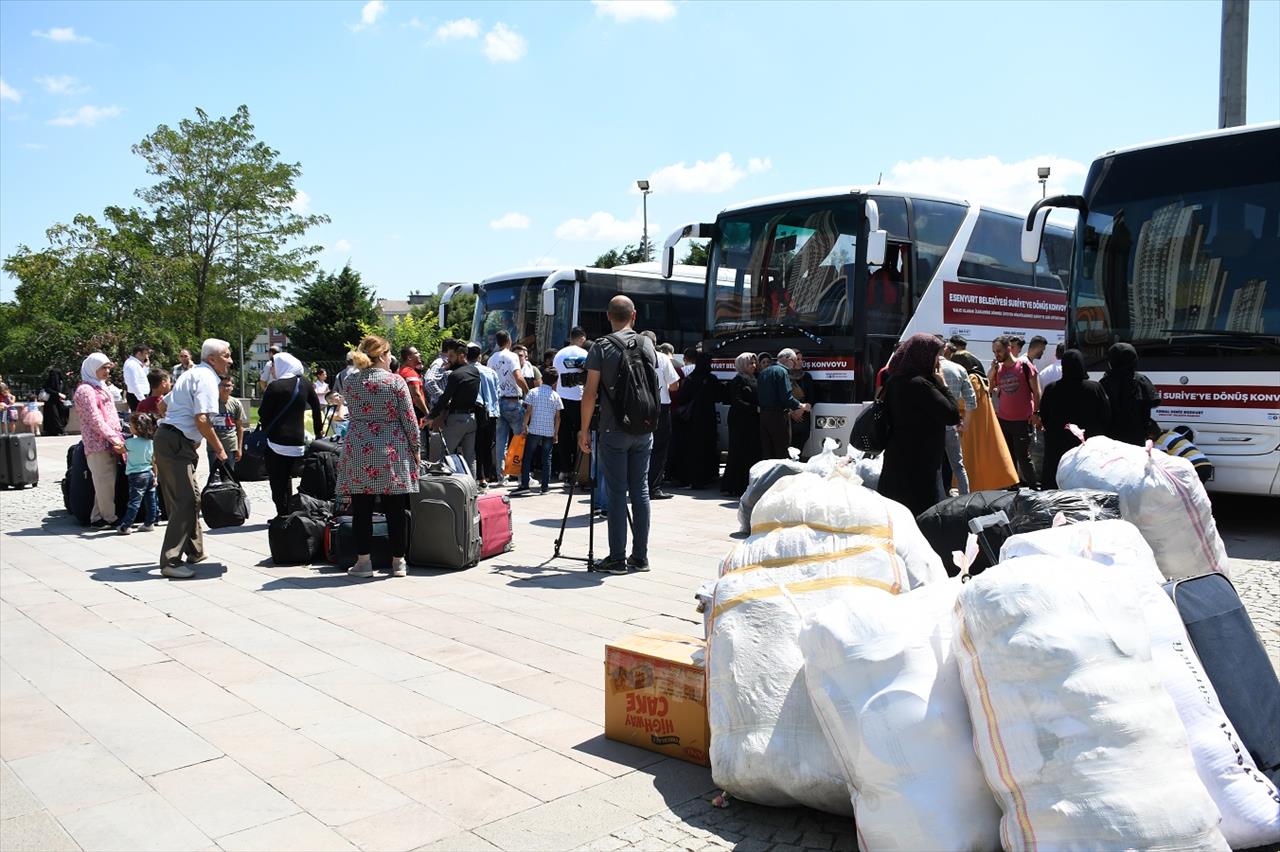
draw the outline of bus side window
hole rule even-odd
[[[674,344],[678,351],[700,342],[705,309],[704,300],[705,285],[671,279],[670,283],[670,304],[672,316],[668,326],[668,335],[665,340]],[[664,339],[660,333],[660,340]]]
[[[948,250],[965,218],[967,210],[964,206],[951,203],[913,199],[912,206],[918,266],[916,278],[917,299],[922,296],[932,280],[943,257]]]

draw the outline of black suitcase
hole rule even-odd
[[[1275,783],[1280,784],[1280,682],[1259,639],[1251,619],[1229,578],[1215,572],[1196,577],[1168,582],[1164,588],[1177,608],[1192,644],[1227,716],[1260,770]]]
[[[482,546],[477,500],[479,495],[477,483],[471,476],[452,472],[442,463],[427,463],[420,470],[418,493],[411,496],[411,520],[407,556],[408,563],[434,568],[461,569],[470,567],[479,563]]]
[[[0,434],[0,488],[22,488],[28,485],[37,486],[39,477],[36,442],[34,434]]]
[[[355,564],[357,556],[354,539],[353,518],[349,514],[332,518],[324,528],[324,546],[325,561],[339,567],[349,567]],[[374,569],[389,569],[391,560],[388,527],[384,515],[373,514],[373,536],[371,544],[371,561]]]
[[[243,525],[249,517],[250,509],[248,497],[236,477],[221,463],[215,461],[215,468],[211,473],[208,483],[202,491],[200,497],[201,514],[207,527],[211,529],[225,528]]]
[[[964,551],[970,530],[969,523],[972,519],[1008,509],[1016,496],[1015,492],[1000,490],[987,490],[945,499],[921,513],[917,519],[917,524],[931,546],[941,559],[945,568],[950,576],[956,576],[960,571],[953,563],[952,555],[954,551]],[[979,573],[992,563],[982,551],[970,568],[971,573]]]
[[[68,471],[64,484],[64,506],[81,526],[89,526],[94,503],[94,488],[82,442],[77,442],[68,449],[67,458]]]
[[[281,565],[309,564],[322,553],[326,521],[303,511],[281,517],[273,518],[268,524],[268,539],[271,558],[274,564]]]

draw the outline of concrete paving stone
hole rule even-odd
[[[539,751],[539,745],[500,727],[484,722],[477,723],[427,738],[426,742],[434,748],[466,764],[480,768],[490,763],[518,755]]]
[[[588,791],[564,797],[526,812],[492,822],[475,830],[477,834],[504,850],[540,850],[573,848],[596,838],[605,836],[634,821],[634,814],[596,797]]]
[[[411,736],[428,737],[472,724],[479,720],[474,717],[413,690],[403,684],[391,683],[371,673],[349,668],[307,678],[307,682],[328,695]]]
[[[547,709],[545,705],[528,699],[494,685],[458,672],[450,671],[408,681],[404,685],[413,690],[476,718],[493,723],[499,723]]]
[[[189,668],[217,684],[226,687],[274,678],[281,674],[276,670],[218,640],[208,639],[202,641],[181,644],[174,646],[166,645],[166,653]]]
[[[36,799],[27,789],[7,765],[0,763],[0,821],[28,815],[43,810],[40,804]]]
[[[580,718],[591,719],[603,706],[603,667],[601,667],[600,683],[589,686],[559,674],[541,672],[530,676],[506,681],[502,684],[504,688],[551,707],[566,711]]]
[[[13,761],[7,764],[39,802],[56,816],[147,792],[151,789],[127,766],[99,744],[73,746]]]
[[[834,841],[834,835],[823,832],[806,831],[800,840],[799,844],[807,849],[819,849],[823,850],[830,849]]]
[[[298,732],[361,769],[379,778],[385,778],[449,761],[449,755],[364,714],[319,723],[301,728]]]
[[[539,800],[477,769],[458,761],[448,763],[390,778],[387,782],[400,791],[441,814],[464,829],[471,829],[530,809],[539,805]]]
[[[540,748],[536,751],[487,763],[484,769],[487,773],[519,789],[544,801],[550,801],[594,786],[608,780],[608,776],[591,769],[556,752]]]
[[[0,690],[3,698],[0,702],[0,759],[12,760],[75,746],[92,744],[93,738],[44,696],[39,694],[27,694],[14,697]]]
[[[183,639],[189,642],[204,638],[204,635],[187,625],[177,620],[161,614],[156,614],[150,617],[113,622],[115,626],[147,644],[164,651],[164,647],[158,643]]]
[[[15,670],[0,658],[0,694],[7,698],[25,697],[39,694],[38,690]]]
[[[62,823],[78,843],[86,850],[152,850],[159,851],[208,848],[213,842],[192,821],[156,792],[149,791],[129,798],[77,811],[61,817]],[[204,796],[206,790],[189,791],[193,797]]]
[[[61,638],[90,660],[106,671],[112,671],[166,661],[169,656],[140,640],[123,632],[114,625],[103,622],[103,630],[70,633]]]
[[[165,662],[116,671],[115,676],[170,715],[189,726],[248,713],[255,709],[223,688],[177,662],[170,660]]]
[[[499,848],[471,831],[453,834],[417,848],[416,852],[488,852]]]
[[[216,838],[276,820],[298,812],[298,806],[230,758],[218,759],[155,776],[149,780],[157,791],[211,837]]]
[[[848,833],[836,836],[832,845],[833,852],[853,852],[858,848],[856,835],[851,829]]]
[[[334,761],[336,755],[262,711],[255,711],[245,715],[197,725],[194,729],[199,735],[255,774],[264,778]]]
[[[63,852],[68,849],[78,852],[81,848],[55,819],[45,812],[37,812],[9,819],[0,820],[0,848],[8,852]]]
[[[361,849],[385,850],[411,850],[458,832],[458,826],[426,806],[418,803],[413,803],[393,810],[340,826],[338,831]]]
[[[410,804],[410,800],[396,790],[346,761],[340,759],[331,762],[271,777],[268,782],[326,825],[339,826]]]
[[[612,777],[617,777],[664,760],[663,755],[606,739],[601,726],[559,710],[549,710],[504,723],[503,727],[555,750],[576,761]],[[603,703],[602,693],[599,703]]]
[[[667,757],[660,762],[612,780],[593,790],[595,794],[642,817],[650,817],[667,809],[696,798],[715,787],[708,768]]]
[[[461,640],[455,640],[449,645],[436,650],[428,657],[431,661],[445,668],[494,683],[501,683],[539,673],[539,669],[492,650],[486,650]],[[512,649],[524,641],[510,634],[503,634],[512,638],[506,642],[495,639],[496,634],[491,634],[487,637],[491,642],[490,648],[507,648]]]
[[[277,674],[272,677],[245,683],[227,685],[228,689],[237,696],[257,708],[279,720],[291,728],[298,729],[318,723],[356,715],[357,711],[351,707],[336,700],[293,677],[283,674]]]
[[[803,835],[803,832],[798,829],[792,828],[778,828],[773,831],[772,837],[776,842],[787,843],[798,843]]]
[[[356,848],[333,829],[323,824],[307,813],[300,813],[219,838],[218,846],[227,852],[260,852],[265,849],[280,852],[343,852]]]

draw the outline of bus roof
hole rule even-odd
[[[1144,150],[1196,141],[1276,129],[1280,128],[1280,122],[1268,122],[1208,131],[1163,139],[1107,151],[1097,156],[1095,160],[1120,154],[1126,154]]]
[[[483,279],[481,285],[500,283],[506,281],[533,278],[546,279],[554,275],[561,280],[573,277],[573,273],[577,270],[611,273],[623,273],[635,276],[661,278],[660,265],[655,261],[625,264],[606,269],[591,267],[533,267],[514,269]],[[706,278],[706,268],[701,266],[677,265],[673,277],[702,281]]]

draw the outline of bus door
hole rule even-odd
[[[539,322],[538,337],[538,353],[549,349],[559,350],[567,345],[570,329],[576,324],[578,289],[577,280],[559,280],[544,286],[542,294],[542,310]]]

